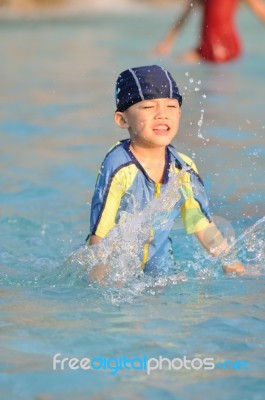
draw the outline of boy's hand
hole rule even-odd
[[[222,258],[226,256],[231,252],[232,246],[228,244],[226,239],[224,238],[219,230],[214,223],[210,223],[208,227],[201,231],[195,233],[195,235],[199,241],[208,252],[210,254],[214,257],[219,257],[222,263]],[[231,264],[225,265],[224,264],[223,269],[224,273],[234,273],[238,275],[243,275],[247,273],[245,268],[238,259],[231,261]]]
[[[110,268],[109,266],[101,264],[97,264],[99,265],[94,266],[88,274],[88,276],[89,280],[102,286],[106,285],[106,282]]]
[[[88,274],[88,280],[92,282],[97,284],[100,286],[106,286],[108,283],[108,279],[111,269],[110,265],[99,264],[95,266],[94,266]],[[124,283],[120,280],[118,280],[113,283],[116,288],[122,288]]]
[[[235,263],[232,264],[227,266],[223,266],[223,269],[224,273],[236,273],[238,275],[242,275],[246,274],[246,270],[244,266],[242,265],[240,261],[236,260]]]

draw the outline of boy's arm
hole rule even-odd
[[[89,280],[96,283],[100,285],[104,285],[107,276],[110,270],[110,267],[106,265],[102,264],[97,264],[89,271],[88,276]],[[88,244],[91,245],[99,244],[101,242],[102,238],[96,235],[91,235],[89,238]]]
[[[102,286],[106,283],[106,279],[110,271],[110,266],[102,264],[97,264],[99,265],[96,265],[89,271],[88,276],[89,280]]]
[[[211,222],[208,227],[200,231],[195,233],[195,235],[198,240],[207,251],[210,254],[214,257],[224,256],[228,254],[232,247],[228,245],[227,240],[223,237],[221,233],[213,222]],[[245,272],[245,268],[237,258],[229,265],[223,265],[223,271],[226,273],[231,273],[242,274]]]
[[[171,51],[172,46],[175,39],[178,34],[186,22],[192,10],[194,1],[190,0],[189,0],[180,17],[178,17],[171,29],[168,32],[163,40],[158,43],[153,52],[154,54],[159,55],[168,55]]]
[[[187,178],[185,178],[182,186],[182,190],[186,198],[184,203],[181,208],[181,218],[187,234],[193,233],[198,240],[207,251],[210,254],[214,257],[222,257],[228,255],[231,249],[226,240],[213,222],[209,213],[209,204],[206,192],[204,188],[203,182],[198,174],[197,168],[193,161],[181,153],[181,156],[192,169],[194,173],[190,173],[190,184]],[[246,272],[239,260],[235,259],[230,265],[223,265],[223,272],[234,272],[240,274]]]
[[[249,7],[254,14],[261,20],[264,22],[265,22],[265,2],[261,0],[245,0],[245,2]]]
[[[90,235],[89,240],[89,245],[91,245],[98,244],[102,239],[102,238],[96,235]]]
[[[113,167],[102,163],[102,166],[97,181],[91,205],[90,228],[91,233],[87,241],[89,246],[99,244],[104,237],[106,237],[109,232],[115,225],[115,219],[117,214],[121,199],[124,193],[123,186],[119,174],[113,174]],[[92,268],[88,274],[89,280],[97,283],[103,286],[106,281],[107,276],[110,271],[110,266],[104,264],[100,262]]]

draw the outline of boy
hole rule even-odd
[[[135,208],[135,202],[140,211],[147,207],[151,200],[158,198],[167,189],[172,172],[180,189],[180,195],[176,197],[176,203],[166,217],[166,222],[161,229],[150,229],[149,237],[145,242],[141,251],[141,266],[144,272],[155,274],[162,274],[170,258],[171,248],[171,240],[169,236],[173,224],[179,213],[187,233],[193,233],[208,252],[215,256],[229,252],[227,243],[213,223],[208,210],[208,202],[202,181],[192,160],[177,151],[170,143],[177,134],[181,112],[182,99],[175,81],[169,72],[158,66],[154,65],[128,69],[120,74],[116,83],[116,103],[117,109],[114,115],[115,122],[121,129],[128,129],[130,139],[122,140],[108,152],[102,164],[97,180],[91,206],[89,245],[98,244],[118,222],[122,211],[132,213]],[[108,266],[98,265],[89,272],[89,279],[102,283],[108,271]],[[237,261],[232,265],[223,267],[225,272],[244,273],[244,267]],[[161,212],[161,219],[165,220],[165,212]]]

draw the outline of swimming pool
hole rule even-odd
[[[1,362],[0,399],[204,399],[210,397],[217,399],[263,399],[264,388],[264,218],[265,213],[264,160],[264,71],[265,55],[260,46],[259,38],[265,31],[245,11],[240,14],[240,22],[245,41],[245,57],[236,63],[215,67],[209,65],[189,66],[179,65],[173,58],[162,62],[176,79],[184,95],[184,106],[180,131],[175,143],[179,150],[194,157],[204,179],[212,205],[212,212],[241,237],[237,245],[243,260],[255,263],[260,276],[236,278],[222,275],[218,262],[213,262],[198,251],[192,238],[186,238],[181,229],[176,229],[174,251],[183,273],[176,282],[145,285],[135,284],[124,290],[94,287],[88,284],[80,271],[80,264],[68,260],[69,255],[80,247],[88,232],[90,202],[99,165],[107,150],[119,139],[126,136],[113,125],[112,114],[114,109],[113,88],[117,74],[127,67],[160,62],[147,54],[162,33],[152,27],[161,25],[166,30],[170,16],[169,12],[152,11],[127,15],[98,15],[69,18],[1,21],[1,119],[0,123],[1,145],[1,244],[0,249],[1,281]],[[59,358],[98,358],[97,365],[104,359],[137,360],[138,368],[122,369],[114,373],[110,368],[90,370],[53,367],[54,356],[59,353]],[[213,358],[215,363],[242,360],[248,364],[227,364],[207,371],[202,368],[178,368],[180,361],[175,361],[170,371],[168,362],[149,372],[140,368],[140,362],[151,358],[159,360],[159,356],[173,360]],[[183,32],[183,43],[192,43],[192,30]],[[202,139],[197,134],[203,109]],[[259,221],[255,229],[249,233],[245,231]]]

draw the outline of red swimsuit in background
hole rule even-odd
[[[234,21],[235,17],[236,9],[238,5],[238,0],[202,0],[202,6],[204,7],[203,14],[203,21],[201,38],[201,42],[198,51],[200,55],[204,60],[212,62],[220,63],[232,60],[239,57],[241,54],[241,43],[236,30]]]

